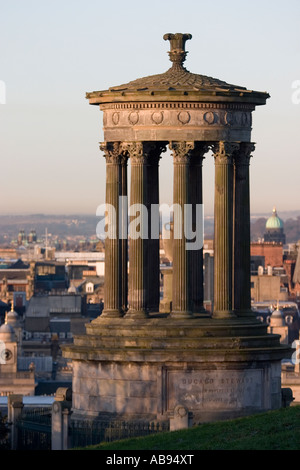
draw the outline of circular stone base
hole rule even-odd
[[[107,415],[115,419],[122,416],[157,420],[174,419],[174,409],[180,405],[185,408],[194,423],[241,416],[281,407],[281,360],[290,354],[289,346],[280,345],[279,336],[267,333],[267,326],[252,318],[240,319],[191,318],[186,320],[157,317],[140,319],[134,318],[111,319],[100,317],[86,325],[86,335],[74,337],[74,344],[62,346],[64,357],[72,359],[73,365],[73,413],[96,417]]]

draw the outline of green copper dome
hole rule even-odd
[[[276,209],[274,207],[272,216],[267,220],[266,225],[266,229],[283,229],[284,225],[282,220],[278,217]]]

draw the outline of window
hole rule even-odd
[[[94,287],[92,283],[88,283],[87,285],[86,283],[86,292],[89,293],[93,293],[94,291]]]

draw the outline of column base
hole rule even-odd
[[[234,310],[235,315],[238,317],[250,317],[255,319],[256,317],[256,315],[254,311],[250,308],[251,309],[238,309]]]
[[[193,312],[191,311],[171,311],[169,317],[176,320],[177,319],[181,320],[182,319],[188,319],[193,318]]]
[[[117,309],[107,310],[104,309],[102,312],[101,317],[110,318],[121,318],[123,316],[121,311]]]
[[[135,310],[129,309],[126,313],[124,317],[124,318],[129,319],[144,319],[148,318],[148,315],[146,311],[144,310]]]
[[[207,311],[203,305],[199,305],[195,307],[194,306],[193,312],[193,316],[197,317],[197,318],[201,317],[205,318],[207,317],[211,317],[211,312]]]
[[[218,311],[214,311],[212,315],[212,318],[219,319],[236,319],[237,317],[236,313],[232,310],[220,310]]]

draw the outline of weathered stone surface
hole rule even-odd
[[[93,416],[101,416],[106,413],[116,416],[120,413],[128,417],[133,416],[148,419],[164,419],[173,415],[174,408],[180,403],[193,413],[195,423],[222,417],[237,416],[278,407],[281,399],[280,368],[281,358],[288,353],[289,347],[280,344],[279,335],[268,335],[265,326],[252,320],[217,320],[202,318],[183,321],[160,318],[151,318],[132,321],[126,318],[109,320],[101,317],[89,325],[86,335],[75,338],[74,345],[64,346],[64,356],[73,358],[73,411],[75,415],[87,414]],[[107,339],[113,346],[107,347]],[[127,341],[130,346],[124,347]],[[130,342],[134,337],[135,343]]]
[[[280,365],[282,358],[290,356],[290,349],[280,343],[280,336],[267,333],[267,326],[248,316],[250,287],[249,270],[249,153],[252,148],[251,139],[252,113],[258,105],[264,105],[270,95],[226,83],[221,80],[191,73],[182,66],[186,56],[185,45],[191,34],[169,33],[163,37],[171,43],[169,55],[173,65],[167,72],[133,81],[123,85],[87,94],[90,104],[99,105],[103,112],[104,148],[107,160],[107,199],[114,203],[122,185],[121,195],[127,193],[126,176],[120,165],[120,155],[130,158],[131,172],[131,204],[144,204],[147,208],[158,203],[158,160],[167,147],[173,152],[174,168],[174,201],[185,211],[185,205],[191,203],[193,208],[202,202],[202,159],[209,150],[213,150],[215,161],[215,255],[214,310],[212,316],[202,315],[202,253],[188,253],[186,235],[172,242],[172,299],[166,296],[172,312],[159,313],[158,255],[159,245],[148,238],[129,241],[129,274],[128,311],[124,284],[119,274],[124,273],[124,248],[113,242],[108,244],[106,282],[109,308],[104,315],[86,325],[86,335],[74,337],[74,344],[62,346],[64,356],[73,360],[73,417],[107,417],[113,418],[171,420],[173,427],[184,427],[193,423],[245,415],[255,412],[281,407]]]

